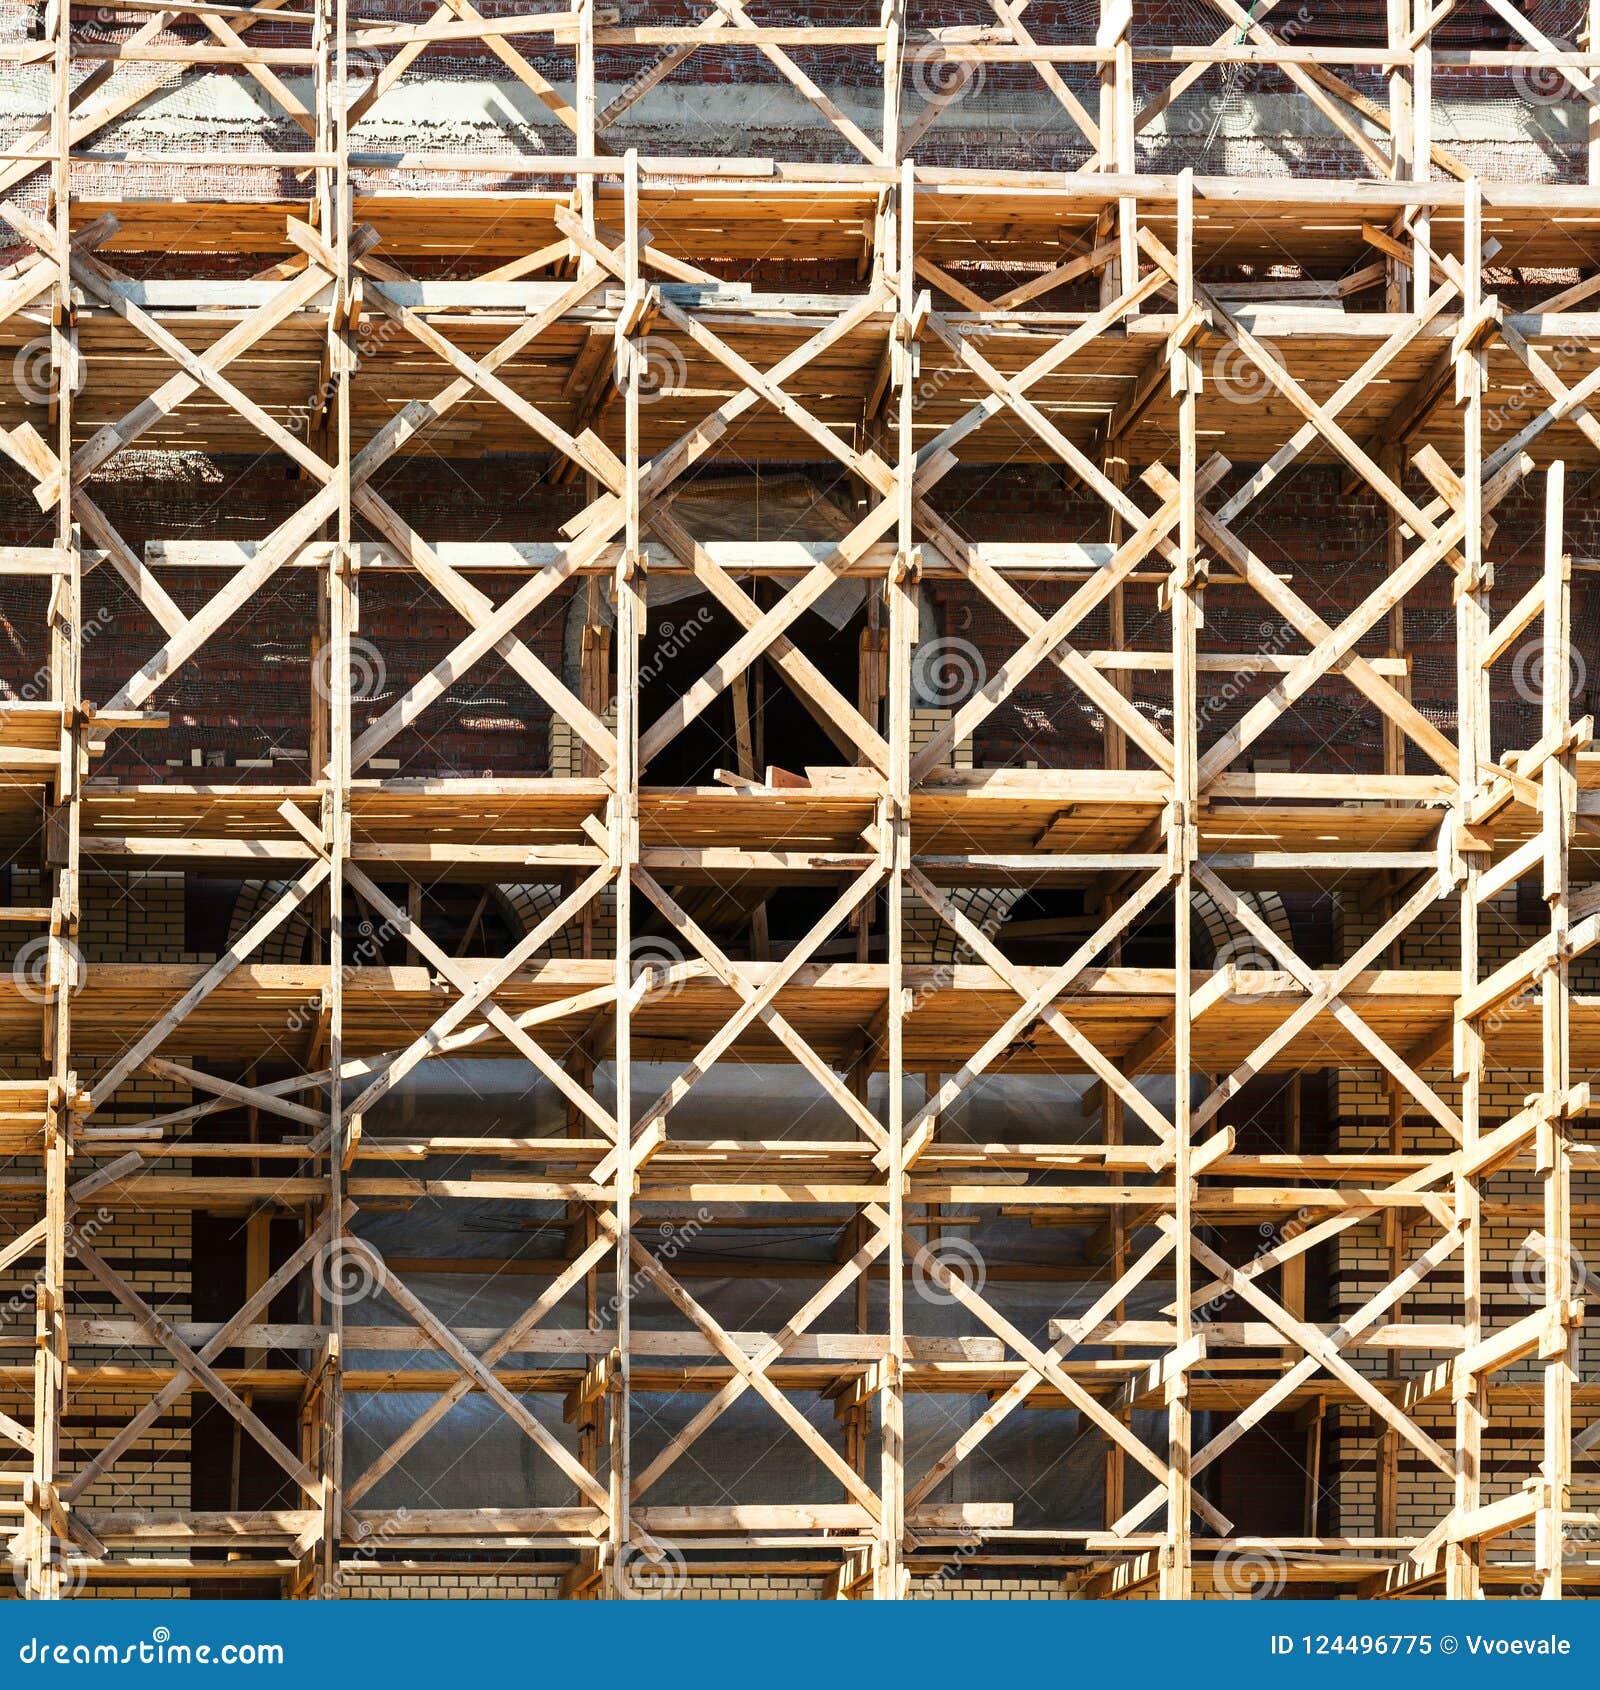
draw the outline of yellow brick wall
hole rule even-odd
[[[1485,1285],[1483,1324],[1490,1333],[1513,1324],[1541,1300],[1536,1261],[1524,1248],[1528,1234],[1539,1229],[1540,1186],[1531,1170],[1509,1170],[1481,1183],[1486,1214],[1481,1246]],[[1348,1409],[1332,1413],[1339,1526],[1347,1534],[1375,1531],[1378,1523],[1376,1457],[1380,1439],[1368,1415]],[[1332,1076],[1330,1103],[1340,1150],[1388,1150],[1386,1077],[1375,1070],[1340,1070]],[[1351,1228],[1334,1241],[1333,1319],[1343,1318],[1361,1307],[1390,1277],[1382,1224],[1377,1219]],[[1485,1440],[1483,1497],[1487,1502],[1519,1490],[1541,1445],[1537,1398],[1530,1413],[1495,1412]],[[1397,1526],[1402,1533],[1427,1533],[1452,1506],[1450,1479],[1403,1444]],[[1514,893],[1484,905],[1480,927],[1481,978],[1538,941],[1542,928],[1518,925]],[[1457,970],[1460,965],[1458,914],[1442,904],[1401,945],[1403,967]],[[1392,1319],[1437,1322],[1457,1320],[1461,1309],[1460,1263],[1452,1258],[1435,1271]],[[1519,1112],[1543,1083],[1539,1072],[1490,1067],[1483,1092],[1482,1126],[1487,1130]],[[1445,1131],[1408,1099],[1404,1142],[1407,1153],[1442,1154],[1451,1146]],[[1417,1421],[1448,1449],[1454,1444],[1453,1411],[1447,1390],[1418,1411]],[[1600,1219],[1580,1217],[1573,1236],[1580,1255],[1600,1275]],[[1424,1068],[1423,1077],[1452,1108],[1460,1108],[1462,1090],[1447,1068]],[[1346,955],[1374,930],[1378,917],[1346,913],[1341,936]],[[1600,1363],[1600,1332],[1590,1326],[1580,1342],[1580,1376],[1592,1377]],[[1405,1352],[1400,1362],[1401,1377],[1420,1375],[1449,1358],[1437,1352]],[[1600,1179],[1591,1171],[1573,1175],[1574,1203],[1600,1206]],[[1600,956],[1581,958],[1574,970],[1575,990],[1600,990]],[[1541,1369],[1529,1358],[1496,1374],[1497,1382],[1534,1384]],[[1360,1370],[1381,1377],[1387,1365],[1383,1352],[1367,1349],[1347,1352]],[[1424,1222],[1406,1258],[1414,1257],[1438,1235],[1436,1227]],[[1508,1011],[1539,1017],[1536,998]],[[1514,1555],[1516,1540],[1501,1540],[1496,1555]]]

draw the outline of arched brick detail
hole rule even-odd
[[[315,937],[316,927],[303,904],[260,943],[252,954],[255,961],[273,964],[299,963],[315,953],[308,948]],[[245,881],[240,887],[230,919],[228,938],[231,945],[294,884],[288,880]]]

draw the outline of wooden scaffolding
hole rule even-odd
[[[40,1051],[36,1077],[5,1082],[2,1266],[33,1275],[28,1337],[0,1358],[33,1413],[0,1418],[0,1500],[32,1596],[114,1581],[270,1580],[291,1596],[338,1595],[350,1567],[526,1559],[583,1597],[648,1591],[665,1571],[820,1569],[838,1597],[904,1597],[931,1571],[1047,1567],[1083,1597],[1223,1591],[1240,1556],[1267,1556],[1279,1584],[1385,1595],[1571,1594],[1595,1581],[1589,1427],[1600,1397],[1577,1373],[1584,1290],[1572,1208],[1600,1009],[1572,978],[1595,941],[1600,762],[1564,684],[1574,662],[1566,484],[1600,446],[1600,122],[1600,43],[1553,42],[1507,0],[1483,6],[1512,36],[1494,48],[1443,37],[1456,5],[1390,0],[1381,44],[1307,45],[1262,6],[1217,0],[1210,44],[1155,42],[1135,0],[1105,0],[1080,40],[1020,0],[988,0],[981,23],[925,27],[903,0],[863,27],[715,2],[697,22],[641,22],[583,0],[571,12],[162,1],[108,29],[51,0],[36,36],[0,46],[48,95],[0,164],[15,258],[0,278],[0,329],[39,353],[47,397],[0,406],[0,448],[53,526],[51,542],[0,552],[0,571],[47,587],[48,697],[0,706],[8,836],[39,838],[48,903],[0,909],[28,958],[0,988],[0,1045]],[[92,770],[116,735],[163,733],[172,685],[270,584],[293,572],[316,581],[310,784],[104,781]],[[563,1205],[565,1250],[519,1264],[526,1307],[504,1331],[452,1328],[358,1230],[361,1212],[424,1199]],[[1207,1472],[1269,1416],[1334,1410],[1361,1418],[1379,1443],[1379,1529],[1255,1539],[1219,1503]],[[130,1210],[284,1215],[299,1231],[223,1324],[169,1321],[111,1260],[84,1218]],[[1140,141],[1179,98],[1248,66],[1310,103],[1347,161],[1322,181],[1152,170]],[[615,144],[629,111],[669,74],[732,49],[760,54],[848,158],[775,158],[757,129],[720,157],[657,157]],[[275,893],[211,963],[85,961],[78,943],[83,868],[270,876]],[[1514,70],[1557,78],[1590,117],[1587,181],[1481,182],[1432,132],[1435,75]],[[486,52],[562,127],[566,151],[363,151],[361,124],[437,44]],[[82,1501],[174,1404],[206,1396],[284,1473],[292,1503],[267,1510],[128,1512]],[[145,451],[273,453],[294,471],[285,517],[265,538],[125,536],[100,483]],[[543,702],[574,748],[572,766],[472,778],[390,773],[383,752],[491,653]],[[665,1236],[754,1206],[843,1216],[837,1249],[762,1332],[730,1330]],[[471,1394],[509,1416],[565,1487],[560,1506],[379,1509],[369,1494]],[[495,452],[541,455],[577,513],[514,544],[424,533],[383,487],[397,463]],[[1032,1525],[947,1483],[1013,1412],[1069,1409],[1104,1451],[1104,1518]],[[1343,612],[1257,551],[1252,507],[1315,462],[1387,523],[1387,554]],[[363,1126],[424,1065],[463,1054],[521,1065],[564,1100],[565,1136],[398,1138]],[[839,534],[809,542],[701,538],[680,498],[725,458],[828,465],[856,498]],[[151,151],[114,129],[150,90],[116,77],[142,65],[247,79],[301,139],[283,150]],[[1390,1086],[1387,1148],[1246,1154],[1235,1127],[1253,1079],[1376,1069]],[[1078,169],[926,164],[926,137],[986,70],[1020,67],[1083,153]],[[945,1245],[960,1216],[988,1212],[1094,1235],[1070,1283],[1093,1288],[1040,1336],[1005,1313],[1006,1263],[972,1275]],[[838,754],[796,772],[742,729],[737,767],[697,788],[652,780],[652,765],[726,694],[747,725],[754,670],[799,699]],[[978,1144],[941,1129],[975,1083],[996,1073],[1083,1077],[1098,1087],[1098,1142]],[[820,1095],[818,1137],[694,1139],[677,1124],[698,1080],[730,1062],[793,1065]],[[402,576],[451,632],[445,654],[371,714],[352,707],[365,580]],[[792,1500],[666,1503],[680,1459],[715,1469],[719,1419],[747,1394],[799,1445]],[[957,469],[1037,464],[1097,511],[1094,534],[1006,543],[941,496]],[[966,768],[952,754],[1039,673],[1098,724],[1082,766]],[[689,578],[741,631],[665,709],[643,711],[649,583]],[[482,886],[544,877],[560,894],[502,955],[430,935],[419,887],[444,875]],[[1383,767],[1355,776],[1270,764],[1282,724],[1329,693],[1355,689],[1383,722]],[[929,725],[915,686],[935,589],[958,591],[1006,634],[972,689]],[[1486,1314],[1486,1188],[1518,1168],[1539,1181],[1534,1300],[1510,1326]],[[1079,888],[1093,916],[1048,965],[1018,962],[966,891]],[[161,632],[103,702],[83,695],[84,594],[116,577]],[[1389,1257],[1385,1283],[1338,1322],[1307,1315],[1304,1264],[1376,1219]],[[1336,961],[1304,959],[1252,893],[1331,885],[1372,919]],[[1412,701],[1404,610],[1443,580],[1457,673],[1450,721]],[[854,697],[804,650],[800,619],[840,582],[862,583],[870,628]],[[1534,1477],[1507,1493],[1485,1473],[1485,1433],[1533,1401],[1542,1419]],[[1507,744],[1492,682],[1533,641],[1545,680],[1537,739]],[[429,1366],[369,1366],[338,1287],[354,1277]],[[349,1404],[394,1391],[430,1403],[365,1465],[346,1451]],[[855,55],[877,75],[882,121],[869,132],[803,66],[816,51]],[[1483,962],[1480,912],[1518,884],[1534,886],[1540,924],[1511,961]],[[591,606],[578,682],[522,635],[531,616],[574,597]],[[62,1457],[71,1405],[135,1392],[144,1403],[90,1459]],[[926,1392],[985,1404],[936,1449],[909,1450],[906,1404]],[[1497,506],[1533,496],[1544,532],[1496,593]],[[1449,1499],[1425,1530],[1402,1527],[1393,1500],[1402,1463],[1442,1474]],[[804,258],[855,269],[839,294],[728,279]],[[1267,619],[1283,639],[1246,653],[1207,637],[1219,599]],[[687,1424],[636,1457],[639,1398],[694,1393]],[[596,63],[622,47],[659,57],[603,110]],[[699,913],[725,887],[761,889],[738,944]],[[1495,275],[1576,271],[1529,310],[1502,304]],[[813,912],[792,942],[768,945],[762,903],[791,891]],[[319,934],[316,961],[263,962],[262,947],[294,917]],[[1195,927],[1204,904],[1249,942],[1213,968]],[[1401,951],[1420,926],[1448,931],[1454,960],[1418,968]],[[1489,1074],[1535,1075],[1519,1113],[1488,1107]],[[916,1287],[934,1287],[970,1336],[927,1331]],[[201,1121],[241,1108],[272,1132],[191,1138]],[[153,1074],[191,1099],[159,1114],[126,1101]],[[1251,701],[1215,728],[1215,677],[1240,677]],[[241,1061],[294,1053],[290,1079],[239,1079]],[[249,280],[210,269],[235,251],[279,255]],[[411,965],[374,958],[363,921],[401,937]],[[642,953],[634,925],[647,909],[675,950]],[[409,1167],[438,1153],[477,1159],[460,1178]],[[532,46],[571,55],[567,85],[535,68]],[[642,1105],[636,1075],[665,1063],[678,1077]],[[1129,950],[1159,910],[1170,954]],[[260,1404],[288,1400],[301,1436],[274,1431]],[[438,280],[439,260],[471,246],[477,269]],[[1158,1318],[1127,1310],[1149,1284],[1166,1287]],[[636,1319],[643,1290],[677,1319]],[[1424,1291],[1450,1312],[1406,1318]]]

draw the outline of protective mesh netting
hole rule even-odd
[[[598,101],[608,144],[664,155],[758,156],[857,163],[883,136],[883,69],[870,42],[781,48],[793,75],[729,24],[721,41],[678,51],[667,75],[654,75],[669,50],[660,44],[602,45],[597,62]],[[80,155],[132,152],[157,161],[134,172],[82,161],[75,184],[86,198],[126,193],[162,197],[300,198],[311,190],[304,172],[251,167],[201,172],[181,162],[196,152],[308,151],[306,126],[243,68],[107,62],[87,55],[152,31],[150,16],[104,9],[74,17],[75,85],[93,76],[92,103],[110,116],[79,148]],[[575,98],[575,47],[541,36],[508,36],[498,48],[471,42],[435,44],[397,69],[400,48],[355,46],[348,57],[348,96],[359,104],[352,146],[378,155],[561,156],[575,151],[573,131],[554,108]],[[1101,92],[1095,65],[952,61],[926,45],[927,36],[1000,39],[998,17],[988,0],[910,0],[900,71],[902,125],[927,163],[1075,170],[1091,160]],[[1325,177],[1373,173],[1373,165],[1278,66],[1137,64],[1140,170]],[[1487,179],[1580,180],[1586,167],[1588,105],[1563,72],[1435,64],[1434,137]],[[1385,0],[1254,0],[1250,11],[1285,44],[1383,46]],[[1235,43],[1246,33],[1208,0],[1135,5],[1134,48]],[[872,29],[880,22],[878,0],[750,0],[744,11],[753,25]],[[49,65],[0,65],[0,139],[13,146],[44,121],[49,99]],[[1523,47],[1529,42],[1479,0],[1465,0],[1434,34],[1435,52]],[[1100,21],[1100,0],[1065,0],[1028,9],[1023,27],[1043,47],[1093,44]],[[1520,10],[1533,36],[1571,47],[1580,36],[1587,0],[1527,0]],[[440,190],[541,184],[540,177],[427,171],[385,182]],[[704,23],[708,10],[693,0],[653,0],[620,8],[628,25]],[[350,9],[353,23],[422,22],[433,11],[423,0],[364,0]],[[1340,66],[1326,71],[1384,111],[1389,95],[1381,67]],[[40,10],[12,1],[0,7],[0,41],[39,38]],[[267,47],[309,47],[309,25],[290,21],[252,26],[249,41]],[[210,27],[189,18],[150,38],[215,46]],[[273,71],[303,107],[311,106],[309,73],[301,66]],[[488,19],[527,10],[519,0],[487,0],[477,9]],[[42,201],[38,173],[8,187],[24,204]],[[808,78],[833,112],[793,85]],[[1380,150],[1387,145],[1380,123],[1362,126]]]
[[[1139,169],[1222,175],[1333,176],[1370,173],[1373,164],[1322,114],[1283,67],[1268,65],[1181,66],[1140,63],[1135,66],[1135,97],[1141,116],[1137,150]],[[1476,173],[1490,179],[1579,180],[1583,176],[1588,108],[1578,88],[1561,71],[1444,65],[1433,68],[1435,137]],[[1087,138],[1035,66],[984,64],[970,77],[946,62],[919,61],[914,50],[908,61],[906,105],[911,122],[929,98],[947,97],[937,121],[917,146],[918,157],[941,163],[1004,162],[1025,156],[1038,167],[1074,168],[1092,156]],[[1386,46],[1385,0],[1303,0],[1271,6],[1257,0],[1247,10],[1285,46]],[[1171,4],[1134,6],[1134,50],[1170,46],[1230,45],[1249,39],[1211,0],[1171,0]],[[1522,49],[1531,43],[1478,0],[1466,0],[1432,35],[1439,55],[1466,49]],[[1027,12],[1026,27],[1040,44],[1092,43],[1101,13],[1098,0],[1064,0],[1064,4]],[[1532,30],[1561,48],[1576,46],[1585,16],[1584,0],[1527,0],[1520,10]],[[1326,69],[1360,98],[1387,112],[1389,93],[1381,67],[1339,66]],[[1062,63],[1053,72],[1093,118],[1099,111],[1096,67]],[[975,3],[966,8],[941,5],[934,23],[994,24],[992,7]],[[1388,142],[1381,125],[1367,121],[1360,128],[1384,151]]]

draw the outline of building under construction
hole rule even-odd
[[[1583,1319],[1600,1211],[1600,753],[1591,749],[1600,629],[1600,0],[594,0],[528,14],[513,0],[8,0],[0,24],[0,460],[0,1526],[21,1596],[968,1598],[1587,1596],[1600,1584],[1600,1355]]]

